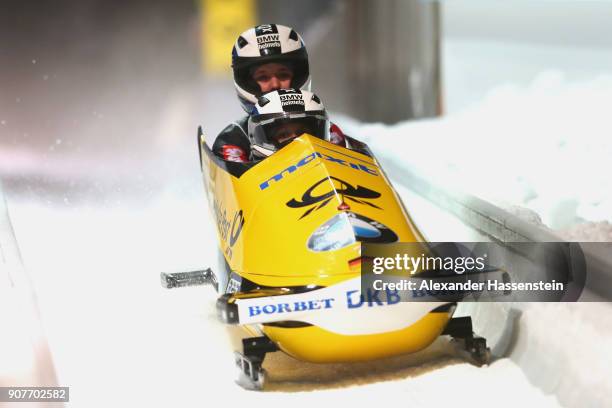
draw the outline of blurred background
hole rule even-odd
[[[202,124],[209,144],[223,127],[244,114],[235,95],[231,74],[231,48],[238,34],[254,24],[273,22],[293,26],[304,38],[310,57],[313,91],[319,94],[336,122],[350,135],[368,142],[384,159],[417,167],[500,206],[528,208],[531,218],[570,239],[612,241],[611,121],[612,91],[612,1],[369,0],[218,0],[162,1],[41,0],[34,2],[0,0],[0,178],[23,262],[33,289],[60,382],[80,389],[82,401],[91,402],[96,378],[126,384],[137,374],[144,384],[198,387],[212,355],[195,353],[186,368],[165,355],[157,359],[164,373],[142,372],[164,344],[186,343],[194,347],[209,339],[213,314],[200,311],[210,307],[192,292],[183,303],[201,312],[177,320],[195,328],[185,340],[184,329],[169,312],[157,285],[158,272],[200,268],[216,256],[213,227],[207,208],[198,163],[196,128]],[[126,340],[110,334],[120,330],[132,333]],[[188,380],[178,372],[195,374]]]
[[[409,142],[415,161],[430,157],[431,167],[448,166],[449,157],[434,157],[431,149],[466,152],[464,162],[451,164],[463,168],[462,181],[498,162],[494,161],[475,166],[468,151],[514,159],[528,150],[531,156],[519,165],[509,159],[504,168],[520,173],[520,180],[509,171],[465,188],[472,189],[484,184],[491,188],[476,192],[490,199],[525,205],[540,213],[554,228],[566,228],[582,221],[601,221],[612,212],[612,203],[594,192],[610,186],[593,167],[587,169],[596,179],[589,182],[589,205],[574,197],[557,197],[546,193],[550,180],[532,179],[543,165],[552,173],[562,171],[568,150],[583,166],[594,160],[581,160],[594,151],[611,152],[590,145],[599,143],[610,128],[604,106],[611,100],[612,34],[606,17],[612,14],[612,3],[605,1],[518,1],[514,2],[389,0],[382,3],[365,0],[273,0],[125,1],[120,5],[94,0],[21,2],[4,0],[0,17],[0,48],[2,88],[0,94],[0,173],[8,190],[32,191],[43,184],[49,187],[35,193],[45,195],[55,192],[61,201],[73,201],[114,180],[131,183],[129,188],[143,191],[166,180],[195,180],[198,176],[194,137],[196,126],[202,124],[209,141],[228,123],[242,115],[231,82],[231,47],[238,33],[254,24],[273,21],[291,25],[303,34],[310,56],[314,90],[356,137],[371,135],[370,129],[351,126],[352,121],[397,124],[407,120],[441,116],[459,120],[447,126],[443,120],[435,125],[446,133],[460,133],[461,144],[448,149],[435,149],[441,140],[426,129],[402,130],[397,139]],[[585,179],[574,167],[571,174],[560,174],[560,178]],[[565,202],[556,219],[550,201]],[[500,192],[491,185],[505,184],[514,192]],[[381,138],[398,127],[374,130]],[[105,195],[125,192],[106,187]],[[534,138],[545,145],[535,147]],[[159,169],[154,178],[148,173]]]

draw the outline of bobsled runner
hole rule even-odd
[[[413,222],[383,171],[365,144],[350,139],[354,149],[347,149],[306,134],[296,139],[266,159],[258,162],[240,163],[221,160],[209,148],[199,130],[199,151],[206,192],[217,227],[222,266],[217,269],[162,275],[162,284],[171,287],[205,283],[212,284],[218,292],[217,310],[222,323],[244,327],[241,349],[236,351],[236,362],[240,370],[240,383],[247,388],[258,389],[263,387],[266,373],[262,366],[266,353],[281,351],[299,360],[318,363],[362,361],[415,352],[425,348],[441,335],[448,334],[457,340],[477,364],[487,364],[491,355],[484,339],[474,335],[469,317],[453,318],[456,302],[383,302],[373,293],[361,293],[361,243],[423,242],[424,238]]]

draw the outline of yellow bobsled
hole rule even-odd
[[[280,350],[300,360],[319,363],[361,361],[414,352],[425,348],[444,332],[450,334],[448,326],[455,326],[454,331],[478,345],[480,354],[487,352],[486,346],[472,336],[471,323],[464,321],[449,325],[455,307],[454,303],[399,302],[392,305],[375,301],[360,292],[361,243],[422,242],[423,238],[382,170],[365,145],[351,139],[355,149],[346,149],[309,135],[303,135],[265,160],[254,163],[226,162],[212,153],[200,132],[199,142],[200,156],[206,191],[217,224],[218,238],[224,266],[213,273],[208,269],[204,278],[212,281],[221,295],[217,303],[220,318],[227,324],[244,326],[247,334],[237,355],[237,361],[248,387],[261,388],[264,377],[262,363],[266,352]]]

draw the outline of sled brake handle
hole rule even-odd
[[[215,285],[216,281],[211,268],[206,268],[208,269],[187,272],[169,273],[161,273],[160,276],[162,286],[169,289],[173,288],[198,285],[209,284]]]

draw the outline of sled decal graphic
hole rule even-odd
[[[312,212],[326,206],[336,194],[340,195],[344,201],[345,199],[353,202],[370,206],[379,209],[383,209],[367,200],[375,199],[381,197],[380,193],[362,186],[355,187],[345,181],[335,177],[327,177],[322,179],[310,187],[302,196],[300,202],[294,198],[287,202],[286,205],[291,208],[301,208],[311,206],[299,219],[304,218]],[[318,186],[328,181],[332,183],[332,190],[318,195],[313,195]]]
[[[337,214],[314,231],[307,241],[307,245],[308,249],[317,252],[331,251],[343,248],[356,242],[367,243],[390,243],[397,242],[398,238],[397,234],[385,225],[362,215],[349,212],[343,212]]]
[[[347,213],[348,218],[351,225],[357,241],[365,243],[392,243],[398,241],[398,237],[395,232],[383,224],[362,215],[353,213]]]

